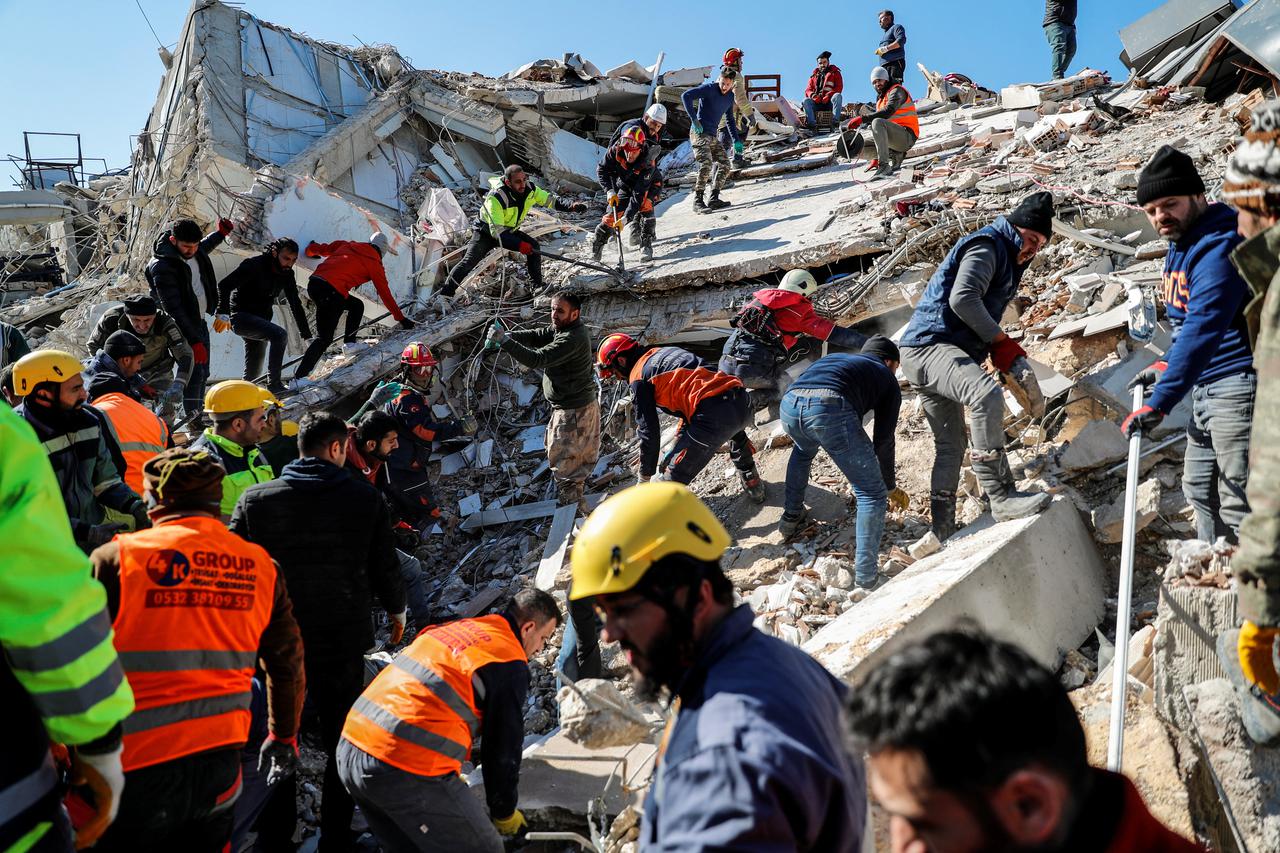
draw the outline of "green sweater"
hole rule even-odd
[[[542,386],[545,398],[555,407],[562,409],[575,409],[584,407],[598,398],[598,388],[594,374],[593,346],[590,333],[580,320],[559,332],[551,325],[533,330],[512,332],[502,341],[501,348],[524,366],[544,371]]]

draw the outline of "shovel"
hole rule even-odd
[[[1142,439],[1141,429],[1134,429],[1129,441],[1122,537],[1115,645],[1115,653],[1112,661],[1113,677],[1107,768],[1116,773],[1121,772],[1128,675],[1129,628],[1131,616],[1136,532],[1137,497]],[[1142,407],[1145,388],[1140,384],[1133,389],[1133,412]]]
[[[622,268],[611,268],[583,261],[547,251],[539,248],[538,254],[546,258],[560,261],[609,275],[620,284],[625,284],[634,277],[634,273],[628,273]]]

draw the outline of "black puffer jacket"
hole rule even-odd
[[[171,231],[167,230],[157,238],[153,248],[153,258],[144,271],[152,295],[177,324],[188,344],[203,343],[207,345],[209,341],[209,332],[204,320],[200,315],[199,304],[193,288],[190,266],[170,240]],[[213,316],[218,303],[218,295],[216,278],[208,253],[219,246],[224,240],[223,234],[215,230],[201,240],[195,257],[205,295],[206,314]]]
[[[311,335],[307,317],[299,298],[294,270],[281,268],[270,253],[266,252],[244,260],[218,284],[220,295],[217,312],[221,314],[245,312],[269,321],[273,319],[273,306],[279,294],[285,296],[302,336],[309,339]]]
[[[285,465],[279,478],[247,488],[236,506],[230,524],[231,531],[265,548],[282,569],[308,656],[360,654],[371,647],[374,640],[371,613],[373,594],[390,614],[405,611],[406,600],[386,507],[374,487],[351,476],[346,470],[316,457],[304,457]]]

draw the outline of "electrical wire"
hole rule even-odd
[[[165,46],[158,35],[141,4],[140,0],[135,0],[135,4],[144,18],[145,21],[156,40],[158,45],[163,49]]]

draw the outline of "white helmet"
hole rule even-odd
[[[816,291],[818,285],[813,275],[806,270],[796,269],[790,271],[785,274],[778,288],[779,289],[795,293],[806,297]]]
[[[389,253],[393,255],[398,255],[398,252],[390,246],[387,236],[383,232],[379,231],[371,235],[369,242],[373,245],[377,247],[385,254]]]
[[[887,70],[882,66],[877,66],[870,72],[870,81],[873,82],[877,80],[890,81],[890,76]]]
[[[654,103],[647,108],[644,114],[644,117],[664,125],[667,123],[668,117],[666,107],[659,103]]]

